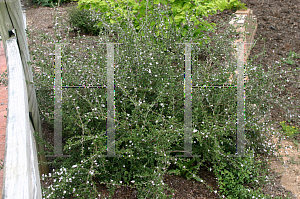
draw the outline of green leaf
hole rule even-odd
[[[203,182],[203,180],[196,175],[193,175],[190,177],[198,181],[199,182]]]
[[[176,15],[174,18],[175,22],[179,23],[180,22],[184,20],[185,19],[184,15],[180,14]]]
[[[178,174],[180,174],[180,170],[176,169],[175,170],[171,170],[167,172],[170,174],[180,175]]]
[[[160,31],[157,31],[156,34],[156,36],[159,36],[160,35]]]
[[[182,10],[189,10],[191,8],[191,4],[189,3],[184,3],[184,7],[183,5]]]
[[[102,6],[107,7],[108,6],[106,2],[104,1],[100,1],[98,5],[100,8]]]
[[[152,28],[156,23],[153,21],[150,23],[150,27]]]
[[[103,22],[100,22],[96,25],[100,27],[101,26]]]
[[[144,16],[146,12],[146,5],[142,5],[139,10],[140,14],[140,15]]]
[[[161,0],[161,3],[165,5],[167,5],[169,3],[165,0]]]

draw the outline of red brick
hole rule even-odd
[[[3,84],[1,87],[0,85],[0,159],[4,160],[5,152],[5,144],[6,124],[6,117],[4,117],[4,115],[6,116],[7,114],[7,109],[6,111],[7,105],[7,98],[8,100],[7,90]],[[0,45],[0,74],[4,72],[7,68],[6,63],[6,59],[4,50],[3,45],[1,40]],[[3,170],[1,170],[0,173],[0,199],[2,198],[3,177]],[[3,104],[1,106],[1,103],[5,103]]]
[[[0,129],[0,131],[1,133],[0,133],[0,144],[5,144],[5,138],[6,136],[5,136],[5,133],[3,134],[2,129]],[[4,129],[4,130],[6,130]],[[4,132],[5,132],[5,131]]]

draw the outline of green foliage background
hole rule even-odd
[[[137,32],[140,30],[143,23],[147,22],[147,15],[153,14],[156,7],[161,5],[165,5],[169,8],[163,12],[161,16],[164,22],[164,27],[162,27],[154,21],[150,22],[150,31],[155,25],[158,30],[154,33],[157,35],[162,34],[161,29],[169,29],[173,21],[176,25],[176,32],[182,24],[184,27],[181,32],[183,37],[188,31],[187,20],[187,16],[189,16],[188,20],[194,23],[197,28],[193,31],[194,36],[201,34],[205,31],[212,29],[215,24],[206,23],[201,17],[215,14],[218,10],[222,11],[225,9],[246,9],[245,4],[240,3],[238,0],[193,0],[195,1],[187,0],[153,0],[155,1],[142,0],[138,2],[134,0],[79,0],[78,5],[79,9],[89,9],[105,13],[103,17],[105,22],[99,22],[98,26],[105,25],[102,23],[109,24],[114,24],[117,22],[121,23],[121,27],[126,26],[128,19],[132,21]],[[202,42],[200,39],[198,42]]]

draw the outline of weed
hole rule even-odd
[[[300,58],[300,55],[294,52],[290,51],[287,58],[286,59],[282,58],[281,61],[282,59],[283,63],[285,63],[289,65],[293,65],[295,64],[295,60],[293,59],[297,59]]]
[[[0,75],[0,85],[4,85],[7,86],[8,84],[7,74],[7,70],[4,70],[6,71],[1,74]]]
[[[300,133],[299,129],[297,127],[293,126],[291,126],[287,125],[285,121],[281,121],[283,122],[280,122],[281,127],[282,125],[283,132],[284,132],[286,136],[288,136],[292,137]]]

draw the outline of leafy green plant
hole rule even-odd
[[[90,9],[106,13],[103,17],[104,22],[99,22],[99,26],[106,24],[114,25],[116,23],[120,23],[123,28],[126,24],[126,21],[133,20],[134,28],[137,32],[141,29],[142,23],[147,22],[147,15],[155,13],[158,7],[165,6],[169,8],[163,13],[162,17],[165,25],[162,27],[154,22],[149,21],[150,25],[150,30],[156,26],[156,35],[162,34],[162,29],[169,29],[171,24],[175,22],[177,31],[183,25],[181,33],[183,37],[190,28],[188,25],[188,21],[193,22],[197,27],[193,33],[194,36],[203,34],[203,31],[212,30],[215,23],[210,24],[203,20],[202,17],[214,14],[219,10],[222,11],[225,9],[233,9],[238,7],[245,8],[244,4],[240,4],[238,0],[232,0],[229,2],[226,0],[199,0],[193,1],[169,0],[171,1],[163,0],[156,0],[151,3],[147,0],[143,0],[137,3],[135,0],[101,1],[80,0],[77,5],[81,9]],[[200,39],[198,42],[202,42]]]
[[[260,195],[258,190],[255,191],[249,188],[250,185],[260,180],[259,177],[260,173],[257,168],[261,168],[262,161],[255,161],[255,159],[251,157],[245,157],[243,158],[235,158],[229,161],[229,160],[222,162],[218,162],[220,163],[213,166],[217,167],[214,170],[219,182],[221,193],[222,193],[228,196],[228,198],[251,198],[256,195],[264,196],[261,193]],[[248,186],[243,186],[246,184]]]
[[[289,65],[294,65],[295,63],[295,61],[289,58],[285,59],[282,58],[283,63],[285,63]]]
[[[281,128],[282,126],[283,132],[284,132],[286,136],[294,136],[300,133],[299,129],[297,127],[293,126],[291,126],[287,125],[285,121],[281,121],[283,122],[280,122]]]
[[[33,3],[36,4],[47,7],[53,7],[58,4],[58,1],[54,0],[33,0]]]
[[[0,85],[4,85],[7,86],[8,84],[7,74],[7,70],[4,70],[6,71],[1,74],[0,75]]]
[[[94,35],[98,36],[101,30],[97,25],[99,21],[97,20],[97,16],[95,12],[90,10],[79,10],[79,9],[74,7],[68,11],[68,20],[70,24],[70,26],[74,29],[80,30],[83,34]]]
[[[298,54],[292,51],[290,51],[288,55],[288,57],[298,59],[300,58],[300,54]]]
[[[34,7],[36,7],[36,5],[38,5],[46,7],[52,7],[52,8],[56,6],[59,6],[64,3],[72,2],[74,0],[33,0],[34,5],[35,3]]]
[[[300,57],[300,55],[294,52],[290,51],[287,58],[286,59],[282,58],[281,61],[282,59],[283,63],[285,63],[289,65],[293,65],[295,64],[295,60],[293,59],[299,59]]]
[[[230,0],[229,5],[225,8],[232,10],[247,10],[246,4],[244,3],[239,2],[241,1],[235,0]]]
[[[1,171],[4,167],[4,162],[2,158],[0,161],[0,169]]]
[[[199,165],[192,166],[192,165],[195,161],[195,159],[193,159],[186,161],[182,160],[178,160],[179,169],[178,167],[178,169],[170,170],[168,172],[169,174],[173,174],[172,173],[176,175],[184,176],[185,177],[189,170],[192,171],[194,171],[192,170],[199,166]]]

